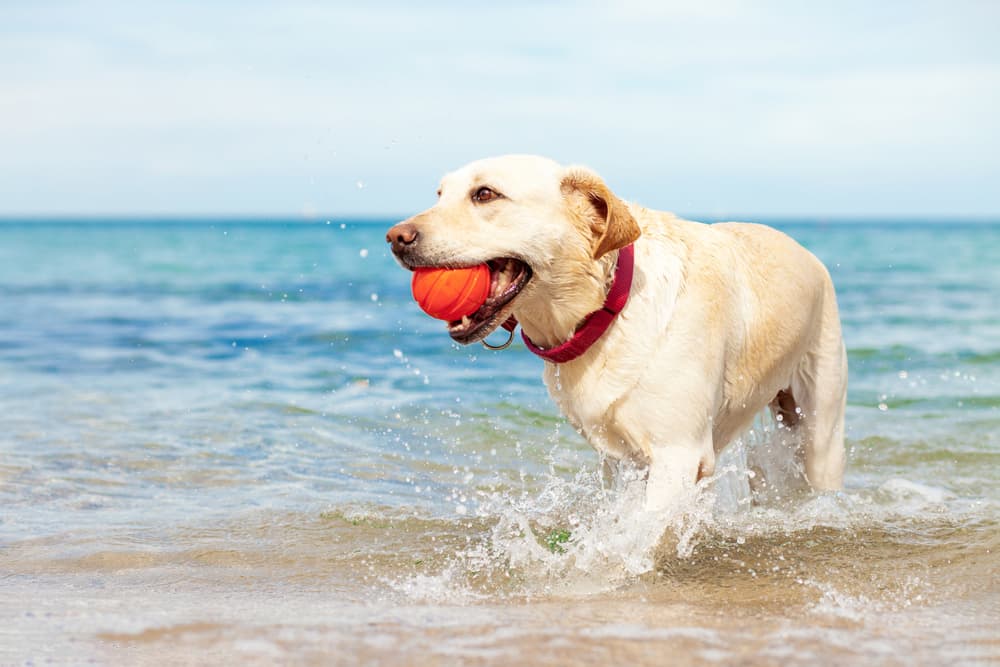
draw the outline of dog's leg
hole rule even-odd
[[[711,432],[704,437],[695,439],[689,443],[682,443],[654,447],[649,465],[645,497],[645,510],[650,511],[661,511],[677,503],[679,499],[693,490],[697,482],[703,477],[711,475],[714,471],[714,453],[712,447]]]
[[[844,450],[844,418],[847,384],[847,361],[836,306],[831,294],[824,309],[822,330],[815,346],[807,355],[792,382],[792,393],[801,410],[799,428],[802,432],[803,452],[806,477],[815,490],[834,490],[842,487],[845,461]]]

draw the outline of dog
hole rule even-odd
[[[827,269],[815,256],[779,230],[753,223],[699,223],[623,201],[592,170],[530,155],[510,155],[473,162],[443,177],[435,206],[393,226],[386,235],[394,257],[403,268],[472,266],[487,263],[491,273],[490,297],[475,313],[447,324],[450,336],[463,345],[480,341],[500,327],[520,324],[526,345],[545,359],[544,382],[563,414],[606,460],[630,462],[646,470],[645,507],[652,511],[666,508],[714,472],[716,456],[766,408],[796,435],[796,452],[809,485],[817,491],[842,488],[845,461],[843,439],[847,381],[847,363],[834,288]]]

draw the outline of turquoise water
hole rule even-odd
[[[145,650],[233,651],[257,641],[256,657],[299,658],[304,650],[380,660],[396,649],[360,640],[357,629],[378,625],[393,646],[406,644],[431,663],[456,656],[489,662],[506,626],[558,628],[542,639],[526,633],[523,647],[561,639],[584,647],[598,629],[613,642],[675,643],[659,633],[665,620],[701,618],[700,634],[680,637],[682,655],[732,659],[721,646],[774,635],[778,647],[803,613],[817,634],[797,639],[803,655],[852,659],[901,656],[905,664],[981,657],[996,649],[994,626],[1000,619],[997,568],[1000,441],[1000,225],[946,223],[778,223],[828,265],[837,288],[850,362],[847,491],[784,505],[726,510],[726,497],[680,530],[682,547],[643,555],[604,537],[597,516],[616,501],[598,482],[596,456],[558,415],[540,380],[542,363],[519,344],[504,352],[458,346],[410,300],[408,278],[384,249],[385,222],[93,221],[0,223],[0,393],[5,426],[0,437],[0,582],[8,591],[1,610],[0,661],[81,656],[114,661],[116,647]],[[661,611],[625,632],[603,618],[617,605]],[[727,629],[711,619],[737,603],[722,593],[736,588],[744,620]],[[789,580],[756,581],[757,573],[798,563]],[[718,583],[711,562],[737,562]],[[942,625],[950,640],[934,644],[927,629]],[[569,621],[562,603],[594,612]],[[563,547],[545,540],[565,527],[570,536]],[[287,624],[305,615],[318,634]],[[425,620],[400,622],[401,608]],[[878,619],[901,614],[890,631]],[[537,616],[524,612],[524,600],[536,601]],[[463,641],[470,633],[480,638],[473,652]]]

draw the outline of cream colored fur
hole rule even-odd
[[[739,223],[701,224],[620,201],[595,173],[532,156],[507,156],[474,162],[443,178],[437,205],[405,222],[419,231],[419,256],[425,264],[466,265],[504,256],[524,260],[534,271],[529,284],[495,321],[497,326],[512,312],[530,338],[544,348],[566,341],[586,315],[602,306],[620,247],[635,241],[635,272],[629,302],[608,331],[581,357],[560,365],[545,362],[544,380],[560,409],[598,451],[648,467],[647,507],[663,508],[713,470],[717,452],[748,427],[756,414],[769,405],[800,433],[805,474],[814,489],[840,489],[844,469],[843,429],[847,368],[833,284],[824,266],[809,252],[781,232],[762,225]],[[479,187],[488,187],[503,196],[486,204],[472,200]]]

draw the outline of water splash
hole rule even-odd
[[[624,465],[610,478],[588,466],[568,478],[549,473],[540,491],[523,485],[518,493],[508,489],[492,492],[480,498],[474,514],[490,528],[466,549],[460,550],[432,581],[419,576],[392,586],[399,591],[416,598],[463,595],[462,572],[486,584],[492,594],[523,596],[542,594],[578,595],[613,590],[655,570],[664,559],[688,558],[709,530],[720,525],[720,517],[732,517],[748,510],[755,497],[749,480],[759,474],[750,468],[749,460],[764,461],[768,470],[781,470],[791,465],[777,461],[780,451],[791,459],[793,450],[779,440],[780,429],[762,426],[749,437],[734,444],[720,461],[717,474],[666,510],[652,512],[644,508],[645,481],[644,472]],[[783,476],[776,475],[766,488],[782,490],[788,486]],[[749,450],[767,449],[767,455],[748,456]],[[453,579],[454,587],[444,594],[439,589]]]
[[[644,509],[645,480],[642,471],[625,467],[610,479],[590,465],[565,478],[550,471],[540,488],[523,484],[519,490],[504,489],[480,494],[472,513],[482,532],[466,537],[467,547],[456,549],[437,573],[421,574],[391,582],[393,589],[414,600],[472,601],[486,597],[584,596],[616,590],[693,559],[701,549],[717,560],[729,556],[728,549],[758,549],[753,556],[770,570],[789,570],[782,544],[793,542],[792,548],[811,549],[814,542],[828,540],[852,541],[843,534],[872,528],[889,529],[893,524],[940,512],[957,497],[941,489],[892,478],[873,491],[809,492],[790,431],[762,416],[752,429],[720,455],[716,473],[668,510],[651,512]],[[833,608],[846,593],[820,588],[820,609]],[[749,565],[746,572],[758,576]]]

